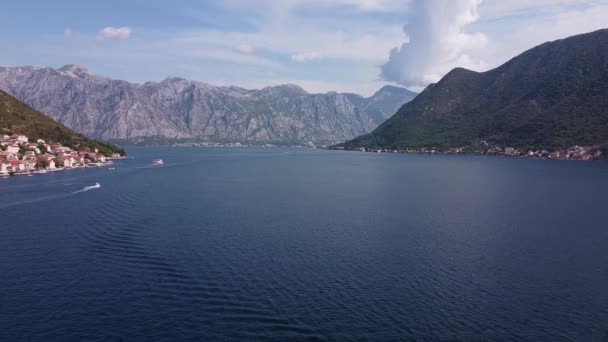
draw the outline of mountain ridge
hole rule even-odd
[[[342,145],[345,149],[372,148],[401,149],[420,149],[429,148],[441,150],[457,147],[479,146],[482,141],[499,146],[526,149],[533,148],[553,150],[566,148],[575,145],[603,145],[608,143],[608,28],[542,44],[515,57],[497,68],[484,72],[477,72],[461,68],[453,69],[438,82],[430,85],[412,101],[404,105],[396,114],[370,133],[349,141]]]
[[[106,140],[146,141],[154,139],[196,141],[230,141],[250,143],[276,143],[299,144],[311,142],[318,144],[333,143],[347,140],[370,131],[391,115],[404,103],[412,99],[416,94],[403,88],[393,87],[368,98],[359,98],[334,92],[320,93],[309,93],[299,86],[291,84],[272,86],[251,90],[233,86],[215,86],[207,83],[176,77],[168,77],[161,81],[136,83],[106,78],[78,65],[67,65],[58,69],[27,66],[21,67],[0,67],[0,87],[24,102],[46,113],[59,122],[86,135]]]

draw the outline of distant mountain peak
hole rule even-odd
[[[306,92],[301,86],[294,84],[283,84],[285,85],[281,85],[277,86],[277,87],[294,90],[295,91],[302,92],[306,93]]]
[[[390,85],[384,85],[383,87],[378,90],[378,92],[388,91],[393,90],[402,90],[407,89],[402,87]]]
[[[392,94],[396,94],[408,96],[412,96],[413,97],[417,95],[418,94],[406,88],[397,86],[389,85],[385,85],[375,93],[372,97],[377,97],[377,96],[389,93]]]
[[[90,72],[87,68],[81,65],[75,64],[67,64],[58,69],[58,70],[66,72],[72,71],[73,72],[77,71],[84,72]]]
[[[301,87],[297,85],[293,84],[284,84],[282,85],[270,86],[262,88],[259,93],[271,96],[283,94],[288,95],[286,94],[293,95],[308,95],[308,93]]]
[[[61,73],[67,76],[83,79],[89,77],[95,77],[98,75],[93,72],[89,70],[85,67],[80,65],[74,64],[69,64],[57,69],[60,73]]]
[[[181,77],[173,76],[168,76],[162,81],[160,82],[166,82],[185,81],[189,81],[186,79]]]
[[[201,81],[191,80],[181,77],[173,76],[169,76],[162,80],[160,83],[156,82],[147,82],[146,85],[154,85],[158,84],[182,87],[195,87],[199,89],[214,89],[219,88],[215,86]]]
[[[293,84],[281,84],[283,85],[279,85],[266,87],[263,89],[271,89],[284,90],[288,90],[293,91],[306,93],[306,91],[301,87],[297,85]]]

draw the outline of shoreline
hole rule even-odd
[[[72,170],[80,169],[95,168],[99,168],[113,165],[115,160],[126,159],[126,157],[121,157],[119,158],[108,158],[106,162],[96,163],[89,163],[82,166],[70,167],[57,167],[50,169],[27,171],[4,173],[0,174],[0,178],[7,178],[21,176],[32,176],[36,174],[43,174],[57,172]]]
[[[326,150],[336,151],[368,153],[397,154],[426,155],[443,155],[466,156],[489,156],[511,158],[533,159],[542,160],[578,161],[593,162],[604,162],[608,160],[605,156],[586,158],[558,158],[547,156],[529,155],[525,154],[519,155],[512,155],[501,153],[466,152],[458,152],[430,151],[426,152],[422,151],[412,151],[390,150],[381,151],[375,150],[368,150],[364,151],[357,149],[344,149],[326,148]]]
[[[362,147],[354,149],[347,149],[343,146],[336,146],[328,147],[329,150],[348,151],[355,151],[371,153],[392,153],[415,154],[431,154],[454,155],[483,155],[526,158],[531,159],[567,160],[580,161],[603,161],[607,160],[608,150],[604,145],[576,145],[558,150],[550,150],[536,148],[518,149],[520,148],[498,146],[482,140],[477,146],[463,147],[451,147],[446,149],[428,148],[410,149],[412,148],[399,149],[377,148],[370,148]]]
[[[468,156],[491,157],[511,158],[512,159],[518,158],[523,159],[550,160],[571,161],[600,162],[604,161],[608,161],[608,159],[604,158],[596,159],[575,159],[559,158],[528,156],[527,155],[515,156],[504,154],[483,153],[467,152],[452,153],[448,152],[405,152],[399,151],[395,152],[389,151],[382,152],[372,151],[348,150],[327,149],[325,150],[331,151],[354,152],[364,153],[401,154],[424,155],[456,156]]]
[[[96,167],[111,165],[114,159],[119,159],[124,157],[125,152],[115,147],[107,147],[102,151],[94,147],[77,148],[75,147],[65,146],[60,143],[32,138],[22,134],[11,134],[13,135],[2,134],[0,137],[0,177],[4,178],[12,176],[31,176],[35,174],[43,174],[49,172],[62,171],[75,168]]]

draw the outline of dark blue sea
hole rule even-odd
[[[382,154],[297,149],[246,149],[128,148],[131,159],[116,161],[112,171],[106,167],[0,179],[0,341],[221,341],[225,340],[490,341],[608,341],[608,163],[515,159],[500,157]],[[148,166],[155,157],[166,161],[163,167]],[[98,182],[102,188],[80,191]]]

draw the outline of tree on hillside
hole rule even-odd
[[[39,151],[40,149],[41,154],[47,154],[48,151],[45,145],[41,143],[38,144]]]
[[[43,169],[46,169],[49,165],[48,161],[46,160],[39,160],[40,161],[36,162],[35,167],[37,170]]]

